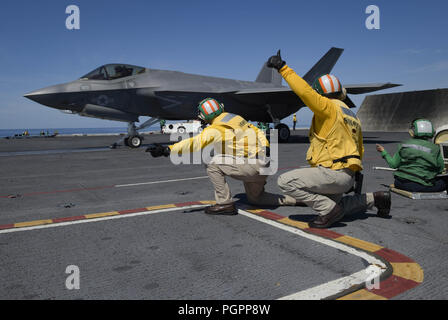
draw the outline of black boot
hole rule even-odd
[[[390,217],[391,199],[391,195],[389,191],[378,191],[373,193],[374,199],[374,205],[378,210],[377,214],[379,217],[386,218]]]

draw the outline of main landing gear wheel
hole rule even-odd
[[[182,126],[180,126],[179,128],[178,126],[177,132],[180,134],[184,134],[186,132],[186,128]]]
[[[126,137],[124,141],[125,145],[126,145],[132,148],[138,148],[141,146],[143,139],[141,136],[135,135],[127,138]]]
[[[278,130],[278,136],[279,142],[283,143],[288,141],[290,136],[290,130],[288,126],[284,124],[281,123],[275,126],[276,127],[274,128]]]

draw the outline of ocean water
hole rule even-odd
[[[51,135],[57,132],[60,135],[85,134],[118,134],[127,132],[127,127],[103,127],[101,128],[55,128],[49,129],[45,128],[39,129],[0,129],[0,137],[11,137],[23,134],[25,130],[28,130],[30,136],[39,136],[42,131],[47,135]],[[156,131],[160,130],[160,126],[159,125],[153,126],[139,131],[142,132]]]

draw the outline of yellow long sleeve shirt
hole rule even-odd
[[[218,151],[217,153],[239,157],[252,158],[260,154],[264,148],[269,146],[269,143],[262,131],[248,122],[240,116],[233,114],[224,112],[213,120],[211,124],[207,127],[199,134],[191,138],[183,140],[170,146],[171,152],[179,154],[198,151],[204,148],[209,144],[213,144]]]
[[[354,171],[362,170],[361,160],[364,152],[363,141],[360,123],[354,114],[342,101],[325,97],[317,92],[304,80],[294,72],[295,71],[286,65],[279,71],[290,87],[312,111],[314,115],[313,117],[309,135],[310,139],[310,148],[307,154],[307,160],[313,166],[321,165],[336,170],[344,168],[349,168]],[[347,156],[356,156],[360,159],[351,158],[345,162],[334,162],[334,161]]]

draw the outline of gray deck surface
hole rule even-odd
[[[241,215],[221,217],[209,216],[200,211],[188,213],[181,210],[38,230],[0,234],[0,299],[276,299],[365,269],[365,260]],[[91,137],[65,137],[30,139],[0,139],[0,225],[43,219],[49,219],[175,203],[214,199],[212,186],[208,178],[183,181],[115,187],[121,185],[207,176],[203,165],[173,165],[168,158],[153,158],[141,148],[136,150],[123,147],[113,150],[108,148],[117,136],[95,136]],[[448,202],[444,200],[411,200],[392,193],[392,219],[379,219],[373,211],[346,218],[330,230],[384,246],[410,257],[422,267],[425,277],[422,284],[400,295],[394,299],[448,299]],[[372,166],[387,166],[375,149],[375,143],[381,143],[390,153],[394,153],[398,142],[408,137],[406,133],[365,132],[364,137],[365,148],[363,193],[387,189],[381,185],[393,183],[392,172],[372,171]],[[297,130],[289,143],[280,145],[279,172],[268,180],[267,191],[280,192],[276,184],[277,175],[306,164],[305,155],[308,144],[305,131]],[[283,207],[269,210],[306,222],[315,217],[312,209],[300,207]],[[69,264],[80,267],[81,290],[67,290],[65,269]],[[244,190],[241,182],[229,179],[233,195],[240,197]],[[144,143],[169,142],[169,136],[155,135],[146,136]]]

